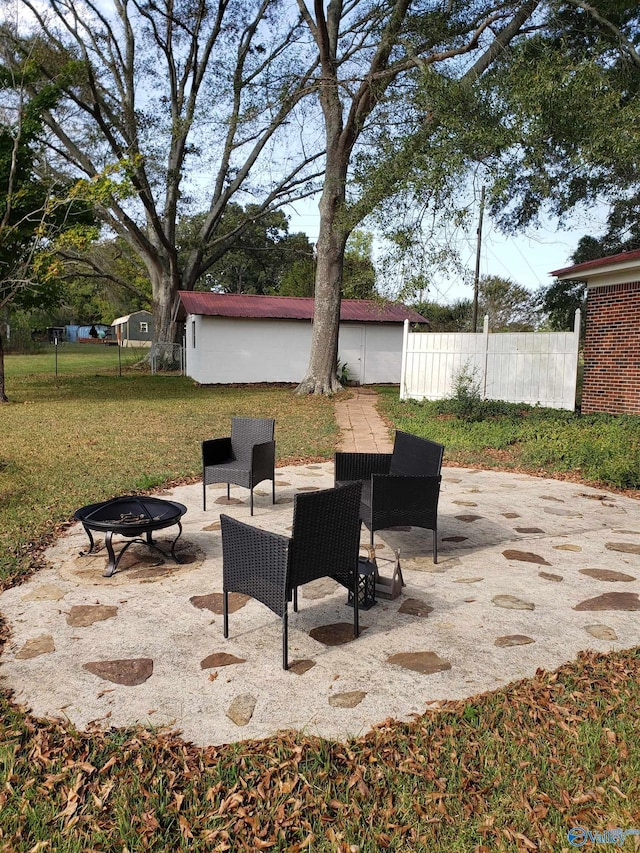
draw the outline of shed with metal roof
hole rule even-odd
[[[303,380],[309,361],[314,303],[314,298],[180,291],[177,318],[184,323],[186,374],[201,384],[218,384],[272,382],[297,383]],[[367,300],[342,300],[338,348],[338,360],[346,365],[350,381],[360,384],[399,383],[401,369],[403,326],[405,319],[414,324],[424,324],[428,321],[412,309],[392,302]]]
[[[153,314],[147,310],[141,310],[124,316],[117,318],[112,322],[119,345],[125,347],[150,347],[153,341],[154,331]]]

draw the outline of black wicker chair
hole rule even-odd
[[[359,636],[358,585],[358,557],[361,525],[359,515],[361,485],[353,482],[339,488],[295,495],[292,535],[288,537],[262,530],[221,513],[223,560],[223,587],[224,637],[228,638],[228,592],[243,593],[261,602],[282,618],[283,634],[282,659],[284,669],[288,669],[288,602],[293,600],[293,608],[297,612],[297,587],[318,578],[328,576],[338,581],[352,593],[353,603],[354,637]]]
[[[373,548],[375,530],[408,525],[433,530],[433,561],[437,564],[437,512],[441,480],[441,468],[444,450],[444,445],[397,430],[392,454],[363,453],[335,453],[335,485],[359,480],[362,484],[360,517],[370,531],[370,541]]]
[[[227,497],[230,498],[230,483],[250,489],[250,507],[252,516],[254,507],[253,494],[254,486],[266,479],[272,479],[272,503],[275,503],[275,446],[274,435],[275,421],[271,419],[232,417],[231,436],[202,441],[203,483],[203,509],[206,510],[206,485],[227,482]]]

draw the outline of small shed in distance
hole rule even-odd
[[[310,357],[314,298],[181,291],[177,319],[185,323],[186,374],[200,384],[256,383],[265,382],[299,383],[304,377]],[[339,361],[346,364],[349,380],[358,384],[386,383],[400,384],[404,319],[415,325],[429,322],[412,309],[395,303],[346,299],[341,302],[338,354]]]
[[[582,413],[640,414],[640,249],[582,263],[551,272],[557,279],[585,281],[587,286],[586,325],[584,348],[584,371],[581,408]]]
[[[116,319],[112,323],[116,338],[120,346],[125,347],[150,347],[153,341],[154,329],[152,312],[146,310],[141,310]]]

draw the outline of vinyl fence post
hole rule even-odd
[[[483,324],[483,343],[484,351],[483,370],[482,397],[486,400],[487,382],[488,360],[489,336],[489,318],[488,314],[485,314]]]
[[[401,360],[400,392],[399,399],[403,400],[407,398],[406,383],[406,368],[408,343],[409,323],[406,318],[403,324],[403,336]]]

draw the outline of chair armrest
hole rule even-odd
[[[372,478],[371,503],[374,513],[388,510],[393,511],[401,509],[428,509],[437,510],[441,479],[440,475],[419,476],[397,475],[384,475],[374,474]]]
[[[260,601],[281,617],[285,613],[287,598],[288,553],[290,538],[254,527],[224,514],[220,514],[223,552],[223,591],[228,592],[240,592]]]
[[[388,474],[393,454],[367,453],[347,453],[337,452],[334,457],[334,482],[344,482],[370,479],[372,474]]]
[[[229,461],[233,458],[232,454],[231,437],[224,437],[202,441],[202,455],[203,467],[214,465]]]
[[[275,465],[275,440],[253,445],[252,450],[252,468],[254,481],[257,475],[261,478],[258,481],[273,478]]]

